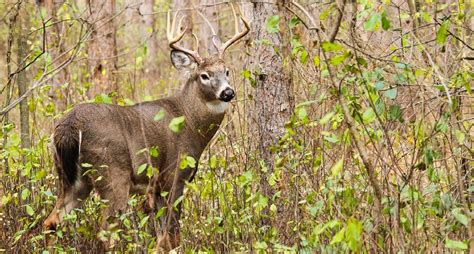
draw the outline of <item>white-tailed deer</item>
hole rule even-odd
[[[174,96],[149,102],[140,103],[133,106],[124,106],[100,104],[81,104],[71,110],[56,125],[53,136],[55,166],[59,177],[59,194],[55,207],[43,224],[45,230],[54,230],[66,213],[79,206],[82,201],[87,198],[94,187],[102,198],[108,200],[108,206],[103,212],[104,226],[108,226],[106,220],[117,211],[126,208],[129,193],[146,193],[150,211],[157,211],[165,206],[166,212],[160,219],[161,223],[157,233],[157,247],[167,249],[175,248],[180,243],[179,224],[181,205],[171,206],[183,193],[185,182],[193,179],[198,166],[179,169],[179,161],[183,155],[191,156],[197,160],[218,129],[230,100],[234,98],[235,94],[229,83],[229,72],[223,59],[224,51],[248,33],[250,25],[240,16],[245,28],[239,32],[239,22],[233,6],[236,34],[219,48],[217,55],[201,59],[198,53],[198,40],[194,34],[196,41],[196,49],[192,50],[181,47],[177,44],[184,37],[185,31],[180,31],[175,35],[177,13],[172,21],[168,12],[167,34],[171,50],[171,62],[179,71],[189,71],[189,77],[179,92]],[[168,125],[172,119],[181,116],[185,118],[183,129],[178,133],[171,131]],[[143,163],[159,170],[151,178],[137,171]],[[158,156],[151,157],[141,151],[147,148],[158,149]],[[88,173],[84,163],[91,164],[95,173]],[[153,120],[158,113],[163,119]]]

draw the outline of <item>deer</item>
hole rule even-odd
[[[107,205],[102,212],[102,227],[107,228],[107,219],[126,208],[129,195],[137,193],[146,196],[145,211],[154,212],[164,209],[164,213],[159,220],[159,226],[155,229],[157,249],[171,250],[177,247],[181,242],[179,221],[182,210],[181,204],[174,204],[183,193],[186,182],[191,182],[196,174],[199,157],[216,133],[235,94],[234,90],[230,84],[230,72],[224,60],[224,54],[227,49],[245,36],[250,30],[249,24],[240,13],[239,17],[243,24],[242,30],[233,5],[231,4],[235,26],[235,34],[222,45],[213,39],[217,53],[204,58],[199,55],[199,41],[196,35],[192,34],[195,40],[195,50],[178,45],[185,35],[187,28],[181,29],[182,17],[176,30],[177,10],[172,21],[170,11],[167,16],[167,37],[170,49],[170,59],[173,66],[183,75],[188,74],[187,79],[175,95],[152,101],[139,103],[131,106],[122,106],[111,104],[98,104],[86,103],[77,105],[63,116],[55,125],[52,137],[54,164],[58,177],[58,196],[55,206],[43,223],[43,229],[47,235],[55,230],[62,222],[65,215],[81,205],[94,188],[102,199],[108,200]],[[184,116],[184,125],[178,133],[172,131],[169,126],[171,120]],[[182,156],[192,156],[198,162],[189,166],[183,169],[179,168],[179,162]],[[139,174],[138,170],[143,164],[158,170],[150,177],[143,173]],[[140,151],[154,147],[158,152],[158,156],[152,157]],[[213,38],[218,37],[212,28]],[[157,115],[162,119],[156,120]]]

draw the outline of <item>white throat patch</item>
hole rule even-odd
[[[214,100],[216,101],[206,102],[206,105],[211,113],[216,114],[220,114],[224,113],[227,108],[228,108],[229,104],[230,103],[218,100]]]

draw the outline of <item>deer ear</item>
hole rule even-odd
[[[189,55],[184,52],[177,50],[172,50],[171,53],[170,58],[171,56],[171,61],[174,67],[179,70],[186,70],[190,71],[194,70],[197,66],[197,62],[196,61],[193,57]]]

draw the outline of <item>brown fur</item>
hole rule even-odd
[[[167,206],[167,213],[161,217],[161,228],[158,233],[157,247],[166,249],[175,248],[180,241],[178,220],[181,212],[181,204],[176,211],[171,206],[176,199],[182,195],[186,181],[191,181],[197,168],[178,169],[179,158],[185,154],[198,160],[207,145],[216,132],[225,114],[210,113],[205,103],[211,99],[216,100],[203,93],[199,77],[200,71],[207,71],[211,75],[215,72],[225,72],[224,62],[217,58],[208,58],[191,74],[190,78],[179,93],[174,96],[154,101],[141,103],[133,106],[123,106],[99,104],[82,104],[75,107],[59,121],[54,131],[55,164],[60,180],[60,193],[55,207],[44,223],[44,230],[54,230],[57,224],[61,222],[63,214],[79,206],[81,201],[88,197],[94,187],[103,199],[109,200],[108,206],[103,213],[104,226],[108,225],[106,219],[117,211],[126,208],[129,193],[146,193],[150,211],[156,211],[162,207]],[[172,132],[168,126],[171,119],[185,115],[185,128],[179,133]],[[149,180],[145,173],[138,175],[137,170],[140,165],[151,162],[152,166],[160,170]],[[151,157],[144,153],[136,153],[144,148],[157,147],[159,151],[159,157]],[[154,122],[153,117],[163,109],[166,113],[163,119]],[[83,163],[91,164],[96,173],[84,174],[89,168],[82,168]],[[164,199],[160,194],[168,191],[168,196]]]

